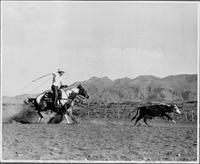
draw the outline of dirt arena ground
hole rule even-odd
[[[92,161],[197,161],[197,128],[196,124],[186,123],[181,123],[173,124],[164,120],[152,120],[149,122],[153,127],[148,128],[141,122],[137,127],[133,127],[133,123],[119,120],[113,121],[92,119],[94,120],[83,120],[78,124],[73,125],[61,124],[23,124],[19,123],[3,124],[2,128],[2,148],[3,160],[46,160],[85,161],[89,160]]]

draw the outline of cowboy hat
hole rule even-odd
[[[65,71],[60,69],[59,68],[57,72],[60,73],[65,73]]]

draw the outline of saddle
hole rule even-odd
[[[53,94],[54,96],[53,91],[47,91],[49,92],[45,92],[44,97],[43,95],[42,99],[49,102],[53,102]],[[60,89],[58,92],[58,99],[59,101],[62,97],[62,93]]]
[[[53,92],[52,91],[48,91],[47,93],[46,91],[42,98],[43,100],[48,101],[52,101],[53,99]]]

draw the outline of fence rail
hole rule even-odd
[[[81,117],[95,118],[99,118],[112,119],[110,118],[117,119],[130,119],[135,114],[135,110],[140,106],[152,104],[152,103],[131,102],[130,102],[126,103],[113,103],[105,104],[89,103],[85,103],[81,104],[75,103],[75,107],[73,111],[75,115],[79,115]],[[197,120],[197,102],[195,101],[193,102],[184,103],[182,108],[180,109],[182,113],[183,114],[179,115],[172,114],[172,117],[177,120],[181,119],[182,120],[188,121],[192,121],[192,122]],[[2,106],[3,110],[5,110],[8,108],[16,106],[16,109],[19,105],[20,104],[3,103]]]
[[[78,115],[82,116],[82,117],[86,116],[89,118],[94,118],[92,117],[99,118],[103,118],[107,119],[111,118],[116,119],[130,119],[135,113],[136,108],[145,104],[144,103],[130,103],[128,104],[124,103],[120,103],[102,104],[98,104],[87,103],[79,105],[77,104],[74,112]],[[180,120],[178,119],[189,121],[193,121],[197,120],[197,104],[195,103],[190,103],[192,102],[188,103],[184,103],[182,108],[181,109],[182,113],[183,114],[179,115],[172,114],[175,119]],[[148,103],[147,105],[148,105],[153,103]]]

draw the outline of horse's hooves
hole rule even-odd
[[[177,123],[173,120],[171,121],[175,124]]]
[[[58,124],[68,124],[67,121],[62,121]]]

